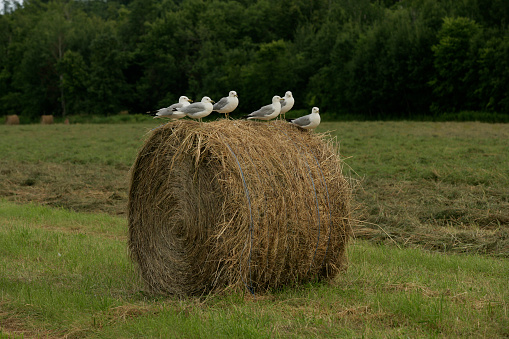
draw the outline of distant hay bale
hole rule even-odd
[[[42,115],[41,118],[41,124],[53,124],[54,122],[54,120],[53,115]]]
[[[325,135],[303,131],[282,121],[263,122],[223,120],[201,124],[195,121],[183,120],[171,122],[154,130],[139,152],[131,171],[128,211],[129,235],[128,245],[131,258],[136,262],[143,280],[154,293],[185,295],[194,295],[231,289],[237,290],[245,288],[253,293],[285,285],[332,278],[346,267],[346,245],[351,234],[350,219],[350,188],[341,171],[342,167],[331,140]]]
[[[20,123],[19,117],[16,115],[7,115],[6,117],[5,124],[8,125],[19,125]]]

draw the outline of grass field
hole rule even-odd
[[[320,128],[336,137],[345,161],[345,172],[355,186],[354,195],[355,239],[349,249],[350,270],[331,283],[292,287],[253,297],[246,295],[223,295],[184,299],[148,295],[127,256],[125,208],[127,197],[128,171],[148,131],[159,123],[152,121],[135,124],[102,124],[0,126],[0,336],[39,337],[310,337],[509,337],[509,150],[509,125],[473,123],[389,122],[357,122],[323,123]]]

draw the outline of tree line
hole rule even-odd
[[[358,0],[162,0],[25,0],[22,5],[4,0],[4,11],[0,18],[0,115],[19,114],[35,119],[42,114],[65,116],[76,114],[111,115],[125,110],[136,113],[167,106],[184,94],[198,101],[204,94],[217,100],[235,89],[239,95],[241,111],[246,112],[269,103],[273,95],[292,91],[296,100],[295,107],[308,109],[314,105],[336,116],[352,115],[370,119],[383,118],[411,118],[417,116],[439,116],[446,113],[468,111],[489,112],[509,116],[509,0],[390,0],[380,1]]]

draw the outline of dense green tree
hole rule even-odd
[[[426,83],[431,70],[430,57],[426,30],[420,23],[412,21],[411,15],[406,11],[402,10],[395,12],[389,11],[382,20],[376,23],[364,34],[358,40],[355,47],[355,52],[349,65],[350,69],[351,81],[345,92],[352,104],[352,108],[362,112],[368,112],[373,117],[395,114],[393,112],[423,113],[423,104],[430,99],[430,90]]]
[[[121,51],[118,39],[113,32],[106,31],[95,37],[91,44],[91,53],[89,83],[88,91],[90,100],[92,104],[93,113],[103,114],[107,115],[112,114],[116,114],[125,107],[122,103],[121,98],[129,95],[127,85],[123,73],[123,68],[125,68],[126,58],[126,54]]]
[[[60,86],[64,97],[68,103],[67,110],[73,113],[88,113],[87,110],[89,106],[87,89],[88,85],[88,77],[89,71],[81,54],[71,50],[67,50],[58,62],[57,67],[58,71],[61,76]]]
[[[30,31],[23,43],[22,48],[23,52],[20,62],[15,67],[13,86],[21,91],[24,103],[23,113],[33,117],[43,114],[51,114],[54,112],[61,112],[65,105],[59,88],[60,76],[56,68],[57,62],[62,58],[66,48],[67,38],[67,34],[69,27],[69,23],[58,8],[53,8],[44,12],[40,15],[37,23]]]
[[[475,92],[478,69],[477,57],[478,53],[478,47],[475,40],[480,37],[481,27],[471,19],[461,17],[455,18],[445,17],[441,30],[438,33],[438,43],[432,46],[434,57],[434,65],[436,72],[430,82],[435,97],[435,101],[432,108],[435,112],[444,111],[450,111],[454,112],[464,109],[468,109],[472,110],[476,109],[476,105],[474,93]]]
[[[277,94],[283,96],[286,90],[290,90],[294,88],[297,79],[297,75],[293,68],[295,61],[294,56],[290,51],[289,43],[283,40],[278,40],[269,43],[261,44],[259,48],[254,54],[252,60],[248,63],[240,68],[241,87],[239,88],[240,93],[246,93],[246,97],[243,104],[249,111],[256,109],[263,105],[270,104],[272,97]]]
[[[480,53],[480,75],[478,85],[477,93],[480,97],[480,101],[484,106],[480,109],[509,114],[509,97],[508,93],[509,89],[509,35],[502,37],[495,37],[490,39]]]

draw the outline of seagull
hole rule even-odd
[[[183,113],[174,111],[175,108],[178,108],[183,107],[188,105],[193,101],[186,96],[181,96],[178,103],[173,104],[165,108],[162,108],[156,111],[150,111],[146,113],[154,116],[154,119],[159,118],[163,118],[178,119],[183,117],[186,115]]]
[[[216,111],[220,113],[224,113],[226,114],[226,118],[229,119],[229,113],[230,113],[237,108],[239,102],[237,93],[234,91],[230,91],[228,97],[224,97],[214,104],[213,109],[213,111]]]
[[[245,118],[250,119],[269,120],[274,118],[279,115],[279,114],[281,110],[281,97],[277,95],[272,98],[272,104],[266,105],[244,117]]]
[[[320,123],[321,120],[318,107],[313,107],[312,109],[312,113],[298,118],[296,119],[288,119],[286,120],[300,128],[305,129],[313,129],[317,127]]]
[[[285,113],[289,111],[293,106],[295,101],[294,99],[291,91],[287,91],[285,94],[284,98],[282,99],[281,106],[281,110],[280,114],[284,120],[285,117]]]
[[[189,105],[178,108],[172,110],[184,114],[191,118],[195,119],[199,119],[200,123],[202,118],[207,116],[211,113],[213,109],[213,105],[214,101],[210,98],[208,96],[204,96],[201,101],[202,102],[197,102]]]

